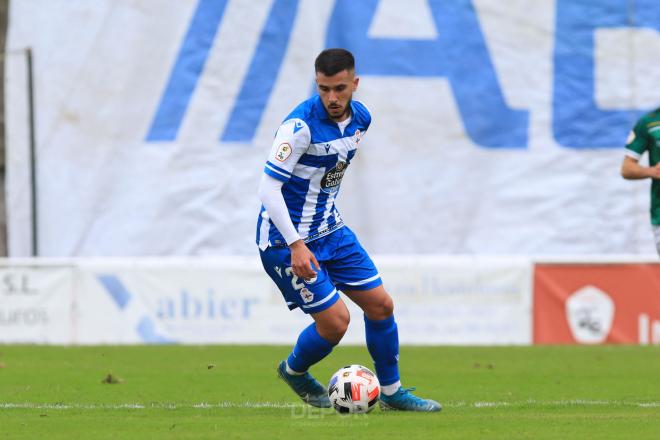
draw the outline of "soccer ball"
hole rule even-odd
[[[380,394],[380,385],[378,380],[374,373],[366,367],[359,365],[350,365],[342,368],[333,375],[328,386],[328,391],[329,399],[336,411],[343,414],[348,413],[368,413],[374,408]]]

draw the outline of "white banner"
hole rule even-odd
[[[73,333],[75,326],[72,313],[75,301],[74,273],[73,268],[67,265],[43,267],[3,262],[0,266],[0,343],[27,343],[68,344],[74,342]]]
[[[660,2],[608,0],[585,2],[566,0],[523,1],[475,0],[438,1],[264,0],[24,0],[10,2],[6,93],[9,244],[12,257],[30,254],[30,200],[27,153],[28,141],[24,47],[33,47],[35,75],[39,247],[43,256],[255,255],[254,234],[259,203],[256,190],[274,132],[293,107],[312,93],[314,57],[325,47],[343,46],[355,52],[360,83],[357,95],[372,111],[373,123],[345,179],[337,205],[368,250],[375,253],[505,254],[520,255],[646,254],[655,252],[648,217],[649,181],[625,182],[619,175],[626,135],[642,112],[660,104],[660,70],[647,60],[660,56]]]
[[[57,344],[262,343],[293,344],[301,330],[313,320],[299,310],[289,311],[281,295],[255,258],[195,259],[72,260],[70,268],[56,268],[36,261],[30,268],[6,267],[0,274],[4,283],[3,300],[0,304],[0,342],[53,343]],[[460,258],[416,258],[382,257],[376,259],[387,290],[393,296],[401,344],[529,344],[531,340],[531,264],[528,260]],[[344,296],[353,319],[343,340],[344,344],[365,344],[363,312]]]
[[[531,340],[531,328],[532,264],[529,259],[494,258],[394,257],[378,259],[380,270],[386,283],[386,287],[395,300],[395,313],[399,326],[401,342],[411,344],[480,344],[484,345],[499,344],[529,344]]]
[[[221,261],[203,260],[135,261],[131,263],[80,263],[80,290],[77,324],[77,342],[83,344],[114,343],[278,343],[295,341],[298,333],[305,325],[305,317],[300,314],[292,315],[255,258],[235,258]]]

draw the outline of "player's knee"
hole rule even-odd
[[[350,321],[350,315],[346,307],[342,312],[337,314],[332,324],[332,331],[335,336],[337,341],[341,340],[346,332],[348,328]]]
[[[384,315],[384,319],[390,316],[394,313],[394,303],[391,297],[390,298],[389,294],[383,302],[382,307],[382,314]]]
[[[394,310],[394,304],[392,298],[388,295],[380,302],[378,311],[381,319],[385,319],[389,317],[393,314]]]
[[[374,320],[382,320],[388,318],[393,314],[394,310],[394,304],[392,299],[389,295],[385,295],[381,300],[369,306],[369,310],[364,310],[368,318]]]
[[[343,337],[347,329],[347,326],[327,326],[324,328],[319,330],[319,334],[327,341],[335,344],[339,343]]]
[[[331,316],[327,316],[323,319],[317,322],[317,328],[320,335],[329,342],[338,343],[343,337],[347,330],[350,320],[350,315],[347,308],[345,306],[335,311]]]

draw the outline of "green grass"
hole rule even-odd
[[[59,347],[29,346],[0,346],[0,439],[122,439],[291,438],[386,438],[543,439],[660,439],[660,348],[631,346],[445,347],[402,347],[401,366],[405,386],[417,386],[417,394],[441,401],[445,409],[439,414],[386,413],[376,409],[370,415],[340,416],[332,410],[319,410],[304,406],[275,375],[275,364],[289,353],[288,346],[203,346]],[[311,371],[324,383],[339,366],[351,363],[372,364],[364,347],[341,347]],[[101,383],[109,373],[123,382],[115,384]]]

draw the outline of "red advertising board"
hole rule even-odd
[[[534,344],[569,344],[573,343],[590,344],[613,343],[660,344],[660,264],[536,264],[534,276],[533,338]]]

